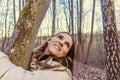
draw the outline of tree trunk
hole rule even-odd
[[[2,51],[5,52],[5,48],[7,44],[7,27],[8,15],[9,5],[9,1],[7,1],[7,7],[5,17],[5,23],[4,27],[5,31],[4,29],[5,33],[5,34],[3,38],[2,47]]]
[[[101,0],[102,6],[103,23],[103,27],[104,43],[104,47],[106,51],[106,66],[107,80],[120,80],[120,60],[118,54],[118,38],[116,25],[115,14],[114,0]]]
[[[66,9],[66,7],[64,7],[64,13],[66,21],[66,23],[68,31],[69,31],[69,27],[68,16],[67,18],[68,15]],[[57,21],[58,23],[58,20]]]
[[[73,8],[73,0],[71,0],[71,9],[70,13],[71,17],[71,28],[72,30],[71,29],[73,35],[74,33],[74,21]]]
[[[19,66],[21,66],[26,69],[28,69],[30,59],[33,46],[34,42],[36,38],[36,35],[38,31],[42,21],[44,17],[47,10],[48,6],[50,2],[50,0],[28,0],[28,2],[26,6],[22,11],[18,20],[18,23],[17,21],[16,27],[11,38],[11,42],[9,43],[11,43],[8,47],[6,52],[9,56],[13,63]]]
[[[83,7],[82,4],[83,4],[82,0],[79,0],[79,3],[80,3],[80,12],[79,13],[80,13],[80,15],[78,14],[78,16],[77,16],[79,20],[77,20],[78,22],[77,22],[78,25],[77,26],[79,27],[77,29],[78,30],[77,33],[78,33],[78,36],[77,39],[78,39],[78,45],[77,45],[77,57],[78,57],[78,59],[82,62],[82,36],[81,36],[82,35],[82,32],[81,29],[83,29],[81,27],[82,26],[82,8]],[[78,1],[77,1],[78,2]],[[77,4],[78,4],[78,3]]]
[[[91,30],[90,39],[87,50],[87,54],[85,60],[85,64],[87,64],[90,56],[90,51],[92,43],[93,35],[93,31],[94,21],[94,17],[95,5],[95,0],[93,2],[93,6],[92,17],[92,21]]]
[[[80,31],[78,31],[79,37],[79,42],[81,46],[82,39],[81,34],[82,36],[82,30],[81,32],[82,27],[81,29],[82,23],[82,4],[83,4],[82,0],[80,0],[80,25],[78,30]]]
[[[24,0],[22,0],[22,7],[24,8],[25,3]]]
[[[55,31],[55,23],[56,11],[56,0],[54,0],[52,1],[53,5],[53,13],[52,26],[52,35],[54,35]]]
[[[19,15],[21,11],[21,0],[19,0]]]
[[[15,0],[13,0],[13,7],[14,19],[14,26],[17,27],[15,26],[16,22],[16,11],[15,4]]]
[[[71,13],[69,16],[69,23],[68,28],[68,32],[71,33]],[[69,12],[70,14],[71,10],[70,4],[71,4],[70,0],[68,0],[68,5]]]

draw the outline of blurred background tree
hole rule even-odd
[[[38,6],[42,5],[42,8],[37,7],[36,6],[35,4],[37,3],[36,0],[0,0],[0,8],[1,6],[0,13],[0,50],[7,52],[9,56],[11,56],[11,60],[13,58],[13,59],[13,63],[15,60],[17,65],[24,66],[24,68],[28,68],[28,64],[25,64],[25,62],[29,62],[30,54],[32,49],[38,45],[40,45],[46,39],[50,36],[54,34],[62,31],[66,31],[73,35],[73,36],[75,40],[75,59],[81,63],[85,64],[105,70],[105,51],[104,47],[103,30],[104,30],[103,26],[103,22],[105,22],[101,19],[103,18],[102,12],[101,8],[102,9],[100,0],[49,0],[42,0],[38,1],[38,2],[42,2],[37,4]],[[118,0],[114,0],[115,8],[114,13],[115,11],[116,27],[118,31],[115,32],[118,33],[118,39],[119,41],[119,36],[120,26],[119,28],[120,22],[120,10],[119,6],[120,2]],[[28,58],[23,64],[21,63],[24,58],[26,58],[27,56]],[[14,52],[12,56],[8,53]],[[16,57],[16,59],[20,59],[19,62],[14,58],[13,57]],[[31,14],[36,11],[36,14]],[[36,7],[37,8],[31,8],[35,6]],[[20,35],[18,36],[16,38],[16,35]],[[118,44],[118,49],[119,47],[119,42]],[[22,58],[21,59],[22,56],[26,56]],[[42,3],[46,2],[45,3],[45,4]],[[21,54],[21,55],[18,54],[22,53]],[[18,57],[15,56],[19,55],[18,56]]]

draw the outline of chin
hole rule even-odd
[[[58,51],[54,49],[50,48],[49,51],[53,56],[56,56],[58,53]]]
[[[56,57],[57,53],[51,52],[52,55]]]

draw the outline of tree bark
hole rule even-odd
[[[80,9],[79,15],[78,13],[78,9],[77,10],[77,14],[78,14],[77,17],[78,17],[77,24],[77,31],[78,35],[77,39],[78,39],[77,51],[75,52],[77,52],[77,56],[80,61],[82,62],[82,53],[83,55],[82,50],[83,50],[82,47],[83,43],[82,45],[82,35],[81,37],[82,33],[81,28],[82,30],[81,26],[82,28],[82,10],[83,4],[82,0],[79,0],[80,7],[79,5]],[[78,6],[78,2],[77,0],[77,4]]]
[[[13,7],[14,19],[14,26],[17,27],[15,26],[16,22],[16,11],[15,4],[15,0],[13,0]]]
[[[52,1],[53,5],[53,13],[52,26],[52,35],[56,34],[55,33],[55,24],[56,12],[56,0],[54,0]]]
[[[71,0],[71,9],[70,13],[71,19],[71,28],[72,30],[71,29],[73,35],[74,33],[74,21],[73,8],[73,0]]]
[[[5,34],[3,38],[2,47],[2,51],[5,52],[5,48],[7,44],[7,39],[8,41],[7,36],[7,27],[8,15],[9,5],[9,1],[7,1],[7,7],[5,17],[5,22],[4,20],[5,23],[4,28]]]
[[[87,64],[90,56],[90,51],[92,43],[93,37],[93,31],[94,21],[94,17],[95,5],[95,0],[93,2],[93,6],[92,17],[92,21],[91,30],[90,39],[87,50],[87,54],[85,60],[85,64]]]
[[[28,69],[30,59],[33,46],[34,42],[35,38],[36,40],[36,35],[38,31],[42,21],[44,17],[47,10],[48,6],[50,2],[50,0],[28,0],[28,2],[26,6],[22,11],[18,20],[17,24],[15,25],[16,27],[11,38],[11,42],[9,43],[11,43],[8,47],[6,51],[6,52],[9,56],[13,63],[19,66],[21,66],[26,69]]]
[[[71,14],[69,16],[69,23],[68,28],[68,32],[71,33]],[[68,5],[69,13],[71,13],[71,10],[70,4],[71,4],[70,0],[68,0]]]
[[[21,11],[21,0],[19,0],[19,15]]]
[[[26,1],[22,0],[22,7],[24,7],[25,3],[25,2]]]
[[[114,0],[101,0],[102,6],[100,7],[102,7],[103,23],[103,29],[104,43],[104,47],[106,51],[106,66],[107,80],[120,80],[120,61],[118,53],[118,38],[116,25],[115,14]]]

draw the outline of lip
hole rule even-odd
[[[56,48],[60,51],[61,50],[59,45],[55,44],[54,43],[55,48]]]

